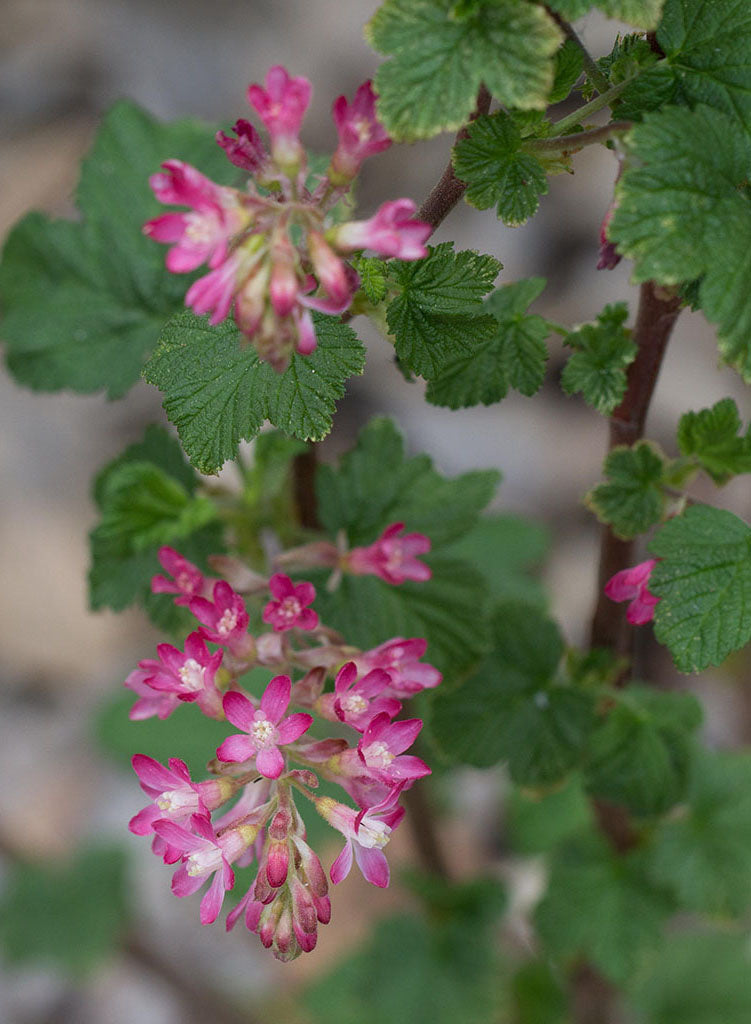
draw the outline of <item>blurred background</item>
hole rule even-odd
[[[126,675],[139,658],[150,657],[159,638],[140,612],[90,614],[86,601],[87,533],[94,521],[89,478],[153,422],[165,423],[157,390],[140,383],[120,402],[69,394],[40,395],[19,388],[3,369],[0,376],[0,770],[0,888],[15,862],[53,859],[80,875],[80,892],[71,899],[71,922],[85,905],[108,899],[107,871],[115,859],[69,861],[86,844],[127,850],[127,910],[138,926],[91,972],[72,955],[70,973],[49,957],[39,930],[65,929],[65,922],[45,917],[43,885],[32,886],[42,909],[27,922],[28,957],[0,956],[0,1020],[8,1024],[176,1024],[210,1017],[219,1024],[262,1019],[256,1009],[283,997],[280,1020],[297,1020],[294,993],[363,939],[374,916],[382,917],[411,899],[399,886],[381,894],[353,876],[334,895],[334,919],[313,955],[280,967],[251,936],[198,926],[195,900],[176,901],[169,893],[168,872],[124,826],[144,801],[122,751],[118,761],[103,755],[97,736]],[[338,94],[351,95],[378,63],[361,36],[377,0],[0,0],[0,237],[32,207],[57,216],[75,216],[71,198],[79,164],[102,114],[115,99],[128,96],[166,120],[190,115],[225,124],[247,114],[243,92],[277,62],[314,82],[314,96],[302,137],[310,146],[329,152],[336,140],[329,107]],[[599,478],[607,424],[578,399],[566,399],[556,384],[563,357],[552,339],[548,381],[534,402],[515,394],[493,408],[452,412],[424,404],[421,384],[407,384],[393,365],[392,348],[365,324],[358,325],[369,351],[366,377],[354,380],[321,455],[329,459],[349,447],[359,427],[374,413],[394,415],[412,451],[427,450],[444,473],[496,466],[505,474],[495,508],[528,517],[546,530],[552,543],[542,572],[569,643],[585,642],[593,595],[599,529],[579,499]],[[636,298],[625,264],[610,272],[596,272],[599,225],[610,200],[616,167],[611,152],[594,147],[575,158],[576,175],[555,178],[535,220],[515,231],[462,204],[434,237],[497,255],[504,265],[501,282],[539,274],[549,280],[535,311],[569,325],[593,319],[607,302],[628,300],[633,320]],[[495,804],[502,772],[466,772],[446,792],[448,850],[466,875],[481,865],[516,882],[509,928],[524,942],[524,912],[541,888],[541,867],[519,860],[506,848]],[[678,416],[732,393],[746,422],[751,409],[737,374],[717,367],[713,335],[701,315],[681,315],[655,396],[647,432],[672,454]],[[358,196],[364,217],[388,197],[423,199],[446,165],[452,139],[446,135],[426,143],[395,148],[367,163]],[[751,738],[751,702],[740,685],[746,666],[737,657],[727,668],[688,682],[705,700],[707,739],[716,746],[734,746]],[[595,56],[610,50],[617,25],[594,16],[578,26]],[[749,482],[741,477],[711,499],[749,518]],[[96,946],[108,926],[83,918],[70,943]],[[390,846],[391,860],[408,866],[414,856],[406,827]],[[662,654],[645,652],[668,686],[679,684]],[[112,741],[128,750],[127,720]]]

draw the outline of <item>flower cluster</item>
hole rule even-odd
[[[181,160],[167,160],[149,182],[160,202],[190,207],[190,212],[164,214],[145,223],[144,232],[157,241],[172,245],[165,262],[173,273],[191,272],[206,262],[210,272],[191,284],[185,301],[198,315],[209,314],[212,325],[224,321],[233,306],[238,328],[253,342],[260,357],[282,372],[295,351],[307,356],[317,347],[311,310],[337,315],[349,308],[360,281],[344,257],[368,248],[381,256],[413,260],[425,257],[430,226],[413,218],[416,205],[406,198],[385,202],[369,220],[332,224],[331,210],[351,186],[364,159],[387,148],[392,142],[375,116],[375,95],[369,81],[360,86],[351,104],[341,95],[332,107],[339,140],[326,172],[314,185],[308,182],[306,155],[298,135],[312,92],[308,79],[290,76],[282,66],[269,70],[264,86],[250,85],[246,97],[268,132],[270,150],[251,123],[241,118],[235,125],[233,137],[219,131],[217,141],[233,164],[250,175],[245,191],[218,185]]]
[[[421,660],[427,648],[425,639],[396,637],[367,652],[344,644],[310,606],[317,596],[311,582],[296,583],[279,571],[266,580],[235,566],[230,575],[246,583],[246,598],[261,602],[255,610],[227,580],[210,580],[172,548],[161,548],[159,558],[167,574],[153,577],[152,590],[170,594],[195,617],[197,627],[186,639],[183,651],[169,644],[157,645],[157,658],[142,660],[124,684],[138,695],[130,718],[167,717],[183,702],[194,702],[206,716],[228,723],[235,730],[221,742],[208,766],[211,778],[195,782],[183,761],[173,757],[166,766],[143,754],[134,755],[133,766],[150,803],[129,822],[132,833],[152,836],[152,849],[167,863],[176,865],[171,891],[179,897],[191,895],[209,882],[200,904],[200,922],[211,923],[220,915],[225,893],[235,885],[235,868],[257,864],[254,881],[225,921],[229,930],[241,919],[283,961],[315,947],[318,925],[329,922],[331,911],[326,874],[319,858],[306,841],[306,828],[294,800],[301,794],[346,841],[329,872],[332,883],[345,879],[355,860],[366,880],[381,888],[389,884],[389,868],[383,850],[404,814],[399,795],[431,770],[420,757],[407,753],[422,728],[421,719],[397,719],[406,699],[441,682],[439,670]],[[404,529],[396,523],[352,571],[371,571],[398,583],[401,577],[393,565],[385,575],[378,546]],[[259,698],[244,690],[239,681],[250,669],[264,666],[274,673]],[[320,776],[339,785],[356,806],[316,794]],[[410,557],[429,548],[428,539],[416,534],[405,537]],[[310,735],[329,722],[337,724],[336,736]],[[248,631],[252,620],[272,628],[253,635]],[[425,565],[417,563],[416,578],[427,579]],[[342,724],[352,730],[352,741],[341,737]]]

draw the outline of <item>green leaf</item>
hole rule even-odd
[[[728,654],[744,645],[751,636],[751,529],[731,512],[700,505],[689,507],[682,515],[664,524],[650,544],[650,553],[659,560],[650,577],[649,590],[661,599],[655,612],[655,631],[657,639],[668,646],[680,672],[695,672],[722,663]]]
[[[458,538],[474,527],[482,510],[492,498],[500,478],[495,470],[469,472],[452,479],[443,476],[435,470],[428,455],[405,458],[403,439],[392,420],[375,417],[361,432],[354,448],[341,457],[338,469],[322,464],[318,466],[316,482],[319,520],[333,539],[340,529],[346,532],[350,546],[368,544],[376,540],[386,526],[394,522],[404,522],[408,531],[426,533],[431,540],[434,550]]]
[[[536,608],[515,602],[507,602],[497,606],[492,622],[493,649],[477,673],[460,687],[437,693],[431,704],[430,731],[438,749],[449,762],[487,767],[507,759],[512,780],[524,786],[546,786],[561,780],[581,759],[587,736],[594,723],[594,701],[591,695],[560,683],[554,676],[564,650],[558,628]]]
[[[707,229],[707,247],[712,253],[712,262],[699,287],[699,303],[707,318],[718,325],[718,347],[723,361],[737,370],[746,383],[751,383],[751,303],[749,297],[751,285],[751,259],[748,246],[742,242],[751,235],[751,202],[747,193],[729,198],[723,206],[718,206],[717,217]]]
[[[360,286],[369,301],[374,304],[380,303],[385,298],[387,290],[387,264],[379,259],[360,256],[351,261],[360,279]]]
[[[751,963],[747,934],[706,933],[674,934],[654,956],[633,992],[633,1001],[646,1015],[643,1019],[652,1024],[741,1024],[751,1018]]]
[[[548,888],[535,913],[535,920],[540,938],[550,954],[566,963],[572,963],[581,958],[588,960],[616,983],[624,983],[642,961],[648,962],[662,943],[662,925],[672,906],[668,896],[649,882],[644,870],[640,853],[617,855],[599,835],[590,834],[570,841],[553,855]]]
[[[661,485],[664,463],[655,446],[647,441],[640,441],[631,448],[619,446],[611,450],[604,463],[604,472],[609,482],[599,485],[587,494],[584,501],[595,513],[600,521],[610,525],[616,536],[627,539],[644,532],[661,519],[665,501]]]
[[[505,811],[510,843],[515,852],[525,855],[550,852],[562,842],[591,825],[593,820],[591,803],[584,792],[581,779],[578,774],[572,774],[562,787],[542,793],[514,788],[510,792]]]
[[[393,587],[377,577],[345,575],[337,589],[332,594],[316,581],[316,608],[325,623],[341,632],[350,643],[364,649],[372,648],[395,636],[424,637],[428,640],[426,659],[452,680],[478,663],[488,644],[487,605],[487,589],[483,576],[469,563],[441,556],[425,558],[432,570],[432,579],[423,583],[407,582]]]
[[[745,914],[751,904],[751,757],[746,753],[703,753],[694,757],[687,805],[682,814],[673,816],[661,823],[654,835],[650,851],[649,872],[656,882],[673,891],[681,908],[706,913],[739,916]]]
[[[452,243],[444,243],[431,249],[428,258],[413,262],[396,261],[389,266],[393,282],[400,292],[387,308],[387,322],[390,333],[394,336],[397,355],[404,366],[428,379],[435,377],[445,363],[455,355],[475,352],[477,345],[496,331],[495,321],[486,313],[481,304],[483,297],[491,288],[502,265],[493,257],[466,250],[454,254]]]
[[[512,981],[516,1014],[514,1018],[515,1024],[569,1024],[568,999],[560,980],[554,974],[549,964],[538,961],[530,961],[518,970]]]
[[[484,516],[460,539],[452,544],[447,553],[471,562],[485,576],[493,600],[520,600],[544,609],[547,603],[546,591],[532,573],[542,564],[550,545],[550,533],[540,524],[511,515]]]
[[[528,315],[525,311],[544,289],[545,279],[531,278],[503,286],[495,291],[485,303],[484,309],[495,318],[494,330],[488,337],[479,339],[472,350],[457,353],[443,365],[435,378],[429,382],[426,397],[431,403],[457,408],[480,404],[488,405],[501,400],[512,386],[526,396],[534,394],[542,386],[548,354],[545,341],[551,330],[548,322],[536,314]]]
[[[206,555],[223,551],[222,534],[217,524],[208,521],[213,515],[213,505],[203,498],[193,497],[199,480],[184,458],[179,445],[162,427],[149,426],[142,441],[133,445],[99,472],[92,489],[102,519],[90,534],[91,565],[89,575],[89,598],[92,609],[110,608],[120,611],[137,601],[145,608],[155,624],[169,631],[190,628],[190,617],[185,609],[177,608],[169,594],[151,594],[150,583],[152,576],[161,571],[157,556],[158,546],[178,540],[181,553],[202,568],[206,567]],[[142,490],[145,481],[156,490]]]
[[[567,334],[564,342],[576,350],[570,357],[563,371],[561,382],[563,390],[570,395],[581,391],[586,402],[603,415],[609,416],[622,399],[626,389],[626,369],[634,360],[637,349],[631,338],[631,332],[623,326],[629,313],[625,302],[607,306],[598,316],[596,324],[586,324]]]
[[[242,336],[234,324],[226,321],[215,327],[187,312],[175,316],[164,329],[157,348],[144,370],[144,377],[163,392],[165,412],[177,428],[184,449],[192,464],[203,473],[216,473],[227,459],[235,458],[240,440],[254,438],[267,418],[284,432],[304,440],[319,440],[329,432],[336,402],[344,394],[346,378],[363,371],[365,350],[350,327],[330,317],[315,315],[318,346],[311,356],[293,355],[290,367],[281,375],[260,360],[252,349],[240,346]]]
[[[481,82],[505,107],[544,109],[553,84],[555,53],[562,41],[561,32],[538,5],[499,0],[465,7],[463,13],[455,0],[385,0],[366,27],[366,39],[375,50],[391,58],[379,67],[375,77],[379,117],[393,138],[406,142],[459,128],[472,112]]]
[[[77,975],[90,971],[107,958],[113,956],[128,925],[129,905],[125,893],[125,863],[122,851],[114,848],[81,849],[67,861],[16,865],[9,869],[0,903],[0,944],[8,961],[39,967],[44,965],[59,966]]]
[[[549,6],[567,19],[572,20],[580,17],[593,7],[597,7],[610,18],[617,19],[642,28],[651,29],[657,26],[665,0],[551,0]]]
[[[695,455],[703,467],[717,484],[724,484],[736,474],[751,472],[751,431],[740,437],[738,433],[741,428],[741,422],[735,401],[731,398],[725,398],[716,403],[712,408],[684,414],[679,422],[677,439],[680,451],[685,456]]]
[[[555,60],[555,74],[554,83],[547,102],[551,105],[561,102],[568,97],[572,89],[583,73],[583,55],[579,46],[571,39],[567,38],[557,52]]]
[[[662,814],[682,799],[686,789],[691,761],[692,734],[701,722],[701,707],[692,695],[660,692],[632,685],[617,694],[617,702],[591,736],[584,771],[586,789],[594,796],[626,807],[635,815],[645,816]]]
[[[456,176],[468,184],[466,199],[473,206],[484,210],[496,204],[497,216],[509,226],[518,226],[534,215],[539,205],[539,196],[548,193],[546,170],[534,155],[523,150],[521,134],[509,115],[500,111],[490,116],[479,117],[469,126],[467,136],[458,142],[453,151],[453,163]]]
[[[0,289],[4,310],[2,329],[9,369],[20,383],[44,391],[68,388],[85,393],[105,388],[110,397],[120,397],[137,381],[144,360],[154,346],[164,321],[183,306],[185,293],[195,275],[173,275],[164,266],[164,247],[143,236],[142,223],[164,210],[151,193],[147,180],[167,157],[188,161],[224,184],[237,174],[213,139],[212,129],[192,120],[163,125],[132,103],[120,102],[106,115],[83,167],[76,197],[82,221],[51,220],[38,212],[27,215],[9,235],[0,266]]]

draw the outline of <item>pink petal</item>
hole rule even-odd
[[[180,848],[185,853],[206,849],[206,840],[195,835],[180,825],[165,819],[155,821],[153,830],[170,845]]]
[[[177,870],[173,876],[171,886],[172,893],[181,898],[194,894],[200,888],[206,879],[206,875],[196,876],[188,874],[186,865],[182,864]]]
[[[335,694],[340,695],[354,683],[357,677],[357,668],[354,662],[349,661],[340,670],[336,677],[335,684]]]
[[[256,757],[256,767],[260,774],[269,779],[275,779],[279,777],[284,769],[285,763],[283,756],[275,746],[271,748],[259,751]]]
[[[187,219],[185,214],[175,213],[166,213],[143,224],[143,233],[154,240],[165,243],[177,242],[181,239],[185,230]]]
[[[230,690],[224,696],[222,703],[227,720],[233,725],[248,733],[252,727],[256,709],[247,697],[238,691]]]
[[[332,865],[330,871],[330,876],[331,880],[334,884],[338,884],[346,878],[351,870],[353,859],[352,843],[348,840],[341,852]]]
[[[310,582],[304,581],[295,586],[295,594],[301,605],[305,606],[309,605],[315,600],[316,594],[314,586]]]
[[[311,715],[301,712],[297,712],[284,719],[278,726],[279,739],[278,741],[280,745],[287,744],[293,742],[306,731],[313,724],[313,719]]]
[[[303,630],[313,630],[318,626],[319,620],[318,614],[313,610],[309,608],[304,608],[299,614],[295,622],[296,627]]]
[[[128,826],[129,830],[134,834],[139,835],[146,835],[152,833],[154,822],[160,818],[162,813],[154,804],[150,804],[139,812],[129,821]]]
[[[404,755],[395,759],[389,767],[388,772],[389,777],[398,780],[408,780],[420,778],[425,776],[431,774],[431,768],[421,759],[412,755]]]
[[[390,877],[389,865],[382,850],[375,848],[365,848],[355,842],[355,857],[360,870],[367,881],[378,887],[384,888],[389,885]]]
[[[225,884],[225,872],[221,869],[216,872],[209,888],[201,900],[200,909],[200,920],[202,925],[213,923],[220,913],[222,906],[226,889]]]
[[[216,755],[220,761],[232,763],[241,763],[254,757],[256,753],[256,747],[248,735],[234,734],[223,741],[221,745],[217,748]]]
[[[288,707],[291,694],[291,679],[285,675],[278,675],[271,680],[261,698],[261,709],[273,724],[278,724]]]
[[[295,595],[295,589],[289,576],[281,573],[274,573],[269,580],[269,589],[273,596],[278,600],[283,600],[287,597]]]
[[[391,753],[400,754],[411,746],[424,725],[421,719],[411,719],[391,723],[388,733],[385,741]]]
[[[172,772],[157,761],[147,755],[135,754],[131,759],[132,767],[138,776],[143,789],[153,791],[148,795],[157,795],[168,789],[175,788],[174,784],[175,780]]]

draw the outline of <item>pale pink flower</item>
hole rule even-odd
[[[176,605],[187,606],[192,597],[200,595],[205,585],[205,579],[200,570],[174,549],[168,546],[162,546],[157,553],[161,566],[174,578],[171,580],[160,574],[153,577],[151,583],[152,593],[171,593],[181,595],[174,600]]]
[[[271,68],[266,75],[265,87],[252,83],[247,90],[248,103],[255,109],[268,132],[271,140],[272,154],[276,162],[282,167],[290,167],[300,164],[305,153],[297,137],[311,97],[311,83],[303,77],[291,77],[284,67],[278,65]]]
[[[232,129],[237,137],[234,139],[222,131],[216,132],[216,141],[224,150],[228,158],[234,165],[239,167],[255,177],[260,177],[264,175],[268,161],[268,155],[262,140],[255,128],[250,122],[244,119],[239,119]]]
[[[607,597],[616,602],[630,601],[626,615],[628,622],[634,625],[641,625],[653,620],[655,606],[661,600],[648,590],[649,579],[657,560],[651,559],[617,573],[606,584],[604,590]]]
[[[221,910],[225,892],[234,886],[234,873],[231,866],[257,837],[257,826],[242,826],[224,831],[221,836],[217,836],[208,819],[199,815],[192,815],[189,820],[192,831],[172,821],[159,820],[154,823],[153,829],[165,843],[179,851],[185,860],[174,874],[172,881],[172,891],[178,898],[194,894],[213,873],[214,878],[200,904],[200,919],[202,924],[213,923]]]
[[[289,576],[276,572],[269,580],[269,589],[275,600],[270,601],[264,608],[262,616],[264,622],[269,625],[277,632],[285,631],[294,628],[312,630],[316,628],[319,620],[316,612],[308,607],[315,599],[316,594],[313,586],[310,582],[293,583]]]
[[[244,654],[252,641],[247,632],[249,617],[242,597],[234,591],[230,584],[223,580],[217,582],[213,589],[213,602],[201,597],[193,598],[189,605],[190,611],[202,624],[200,632],[207,640],[227,647],[240,658]]]
[[[411,218],[417,209],[414,202],[408,199],[398,199],[383,203],[374,216],[367,220],[346,222],[327,231],[327,237],[338,251],[349,252],[370,248],[383,257],[397,257],[404,260],[414,260],[423,258],[429,254],[424,244],[433,230],[429,224]]]
[[[372,884],[382,888],[388,887],[390,877],[389,867],[382,848],[388,843],[392,832],[399,824],[404,814],[404,808],[397,805],[402,786],[397,786],[378,804],[365,810],[357,811],[328,797],[319,798],[315,800],[317,810],[330,825],[342,833],[346,840],[344,848],[331,866],[330,875],[332,883],[338,884],[348,876],[353,862],[353,855],[365,879]]]
[[[313,721],[312,716],[299,712],[283,718],[290,702],[291,682],[289,676],[279,675],[271,680],[261,699],[260,708],[256,708],[247,697],[237,691],[231,691],[224,695],[224,711],[229,722],[242,730],[244,734],[235,734],[225,739],[216,752],[220,761],[241,763],[253,759],[260,774],[270,779],[278,779],[285,767],[284,757],[278,748],[295,741],[309,728]]]
[[[195,281],[186,293],[185,304],[198,315],[211,314],[209,322],[214,326],[228,317],[237,288],[242,261],[239,255],[233,254],[228,256],[220,266]]]
[[[154,659],[146,659],[139,662],[139,667],[131,672],[123,683],[139,697],[129,711],[129,718],[133,721],[139,721],[156,716],[164,721],[180,704],[180,700],[176,693],[155,691],[146,681],[154,675],[161,667],[160,662]]]
[[[332,158],[329,179],[336,185],[344,185],[356,177],[363,161],[368,157],[384,150],[392,144],[392,140],[378,120],[375,111],[376,95],[369,80],[359,86],[351,105],[343,95],[337,98],[332,107],[332,112],[339,138],[338,146]]]
[[[380,669],[374,669],[358,680],[358,672],[356,664],[350,661],[343,666],[336,676],[334,694],[325,694],[323,699],[333,697],[333,709],[338,719],[362,733],[375,715],[384,712],[391,718],[398,714],[402,706],[400,701],[393,697],[385,696],[384,692],[391,680],[388,673]]]
[[[168,160],[162,164],[163,172],[151,176],[149,182],[157,198],[163,203],[188,205],[193,209],[188,213],[168,213],[148,221],[143,228],[144,233],[159,242],[174,243],[166,258],[167,268],[174,273],[190,272],[206,261],[211,269],[219,266],[226,258],[230,239],[250,224],[251,214],[247,200],[236,190],[216,184],[188,164],[178,160]]]
[[[390,675],[390,683],[384,692],[400,698],[408,698],[425,689],[433,688],[439,685],[442,679],[441,674],[434,666],[420,662],[427,649],[427,641],[423,638],[414,638],[406,639],[397,637],[359,655],[355,660],[359,671],[364,673],[376,668],[385,670]]]
[[[398,536],[404,528],[404,523],[395,523],[386,528],[379,539],[367,547],[357,547],[351,550],[346,559],[346,565],[349,571],[357,575],[374,574],[391,584],[400,584],[407,580],[423,582],[431,578],[432,573],[429,567],[415,557],[429,552],[431,547],[430,539],[423,534],[415,533]]]
[[[285,231],[278,231],[275,236],[270,250],[271,268],[269,287],[269,297],[275,313],[280,317],[289,316],[297,304],[301,286],[299,259],[297,253]]]
[[[196,701],[204,713],[212,717],[221,717],[221,698],[215,684],[215,676],[224,655],[221,650],[211,655],[200,632],[193,632],[186,639],[184,652],[167,643],[157,645],[158,660],[156,670],[144,681],[154,690],[174,694],[182,701],[189,702]],[[146,663],[141,661],[138,666],[144,668]]]

